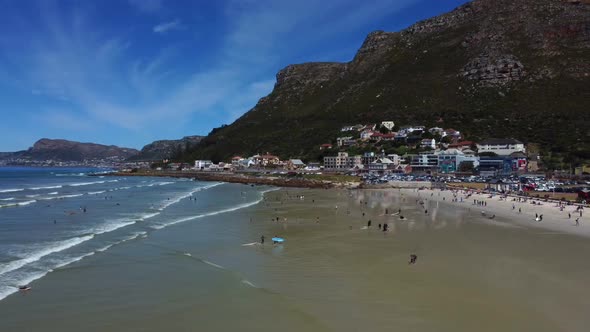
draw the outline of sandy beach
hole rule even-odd
[[[563,210],[558,202],[546,202],[540,199],[520,198],[511,196],[505,197],[497,194],[491,195],[465,190],[452,190],[424,189],[420,190],[410,189],[401,189],[400,193],[418,199],[443,203],[473,211],[479,212],[483,218],[489,218],[495,215],[497,218],[489,219],[491,224],[500,219],[509,221],[513,226],[539,228],[550,232],[563,233],[590,237],[590,216],[586,215],[587,210],[582,210],[581,217],[577,205],[564,205]],[[484,205],[477,204],[477,201],[484,202]],[[536,218],[542,215],[542,221]],[[579,222],[579,226],[576,226],[576,218]]]

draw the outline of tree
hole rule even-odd
[[[387,127],[383,126],[381,126],[379,130],[381,134],[386,134],[390,133],[390,131]]]

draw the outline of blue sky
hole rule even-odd
[[[453,9],[465,0],[224,0],[215,1],[163,0],[106,0],[102,1],[0,0],[0,151],[14,151],[27,148],[41,137],[68,139],[138,148],[154,140],[179,138],[187,135],[206,134],[214,127],[231,123],[272,90],[276,72],[288,64],[315,61],[350,61],[367,34],[375,30],[397,31],[415,22]]]

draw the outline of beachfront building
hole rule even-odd
[[[392,161],[393,161],[394,165],[398,166],[399,165],[402,163],[402,159],[399,155],[395,154],[388,154],[387,157],[389,159]]]
[[[365,152],[362,157],[362,164],[367,167],[370,164],[379,158],[379,156],[374,152]]]
[[[271,166],[276,166],[280,164],[280,160],[279,157],[266,153],[268,154],[260,155],[256,155],[252,157],[253,160],[255,165],[264,167]]]
[[[442,173],[454,173],[458,171],[461,163],[465,162],[472,163],[474,168],[479,166],[479,158],[475,156],[471,155],[467,155],[461,151],[457,149],[447,149],[449,150],[441,151],[438,155],[438,171]]]
[[[515,152],[525,153],[526,151],[524,143],[514,139],[500,139],[492,138],[481,141],[477,144],[478,154],[490,152],[500,156],[507,156]]]
[[[395,165],[393,161],[388,158],[383,157],[377,159],[368,165],[368,166],[369,171],[381,172],[381,173],[390,171],[390,170],[394,169],[396,165]]]
[[[506,176],[518,173],[524,173],[527,169],[527,157],[521,152],[515,152],[507,156],[479,156],[479,171],[481,176],[489,177],[498,176]]]
[[[195,160],[194,165],[194,169],[198,170],[202,170],[207,169],[213,164],[211,160]]]
[[[362,168],[362,160],[361,156],[350,156],[345,152],[339,152],[337,156],[330,156],[324,157],[324,169],[327,170],[340,171],[344,171],[349,170],[355,168]]]
[[[408,158],[413,172],[422,173],[429,173],[436,172],[438,165],[438,155],[435,153],[421,153],[417,155],[409,155]]]
[[[289,170],[293,170],[302,169],[306,167],[305,163],[302,160],[298,159],[291,159],[287,161],[285,165],[285,168]]]

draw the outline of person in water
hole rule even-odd
[[[412,265],[410,264],[415,264],[417,260],[417,255],[413,254],[411,254],[410,257],[410,259],[408,263],[408,264]]]
[[[264,244],[265,238],[265,237],[263,234],[261,237],[261,244]]]

